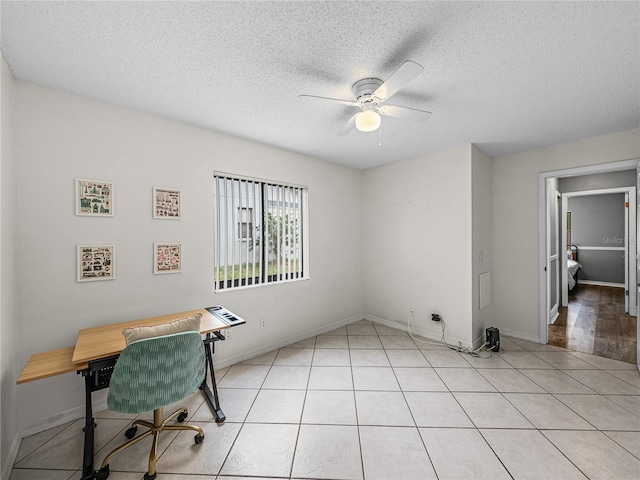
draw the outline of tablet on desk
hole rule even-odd
[[[220,305],[205,308],[207,311],[231,327],[242,324],[246,323],[246,321],[237,315],[233,313],[221,306]]]

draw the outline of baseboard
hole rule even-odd
[[[249,359],[292,344],[333,330],[350,324],[363,319],[363,315],[356,315],[351,317],[331,323],[322,327],[296,336],[283,339],[250,352],[246,352],[241,355],[217,359],[214,354],[214,366],[216,370],[222,369]],[[36,420],[27,425],[23,426],[20,433],[16,436],[16,449],[11,462],[9,462],[9,474],[14,461],[22,438],[35,434],[84,417],[85,413],[85,406],[83,405],[59,413],[49,417]],[[92,405],[94,413],[107,409],[106,394],[106,389],[105,394],[101,396],[94,396]],[[3,474],[1,478],[9,478]]]
[[[365,314],[364,318],[371,321],[407,332],[409,331],[407,323],[400,323],[370,314]],[[442,337],[442,333],[435,334],[412,324],[411,329],[411,333],[427,339],[437,341],[435,342],[440,342]],[[465,348],[473,348],[471,344],[449,336],[447,336],[446,341],[451,344],[456,345],[460,344]]]
[[[84,417],[85,413],[85,406],[78,406],[46,418],[36,420],[27,425],[23,426],[14,438],[5,464],[0,475],[0,479],[8,479],[17,457],[22,439],[30,436]],[[100,411],[107,408],[106,399],[106,395],[103,398],[94,400],[92,404],[94,411]]]
[[[19,431],[14,437],[11,443],[10,449],[5,459],[5,462],[0,473],[0,479],[9,479],[11,472],[13,466],[16,460],[22,438],[22,437]]]
[[[482,334],[473,341],[473,349],[476,350],[481,347],[486,343],[487,343],[486,337],[486,333]]]
[[[540,343],[540,337],[524,333],[513,330],[507,329],[501,327],[499,328],[501,336],[504,335],[528,341],[535,343]]]
[[[592,285],[599,286],[612,287],[625,288],[625,284],[623,283],[617,283],[607,282],[588,280],[579,279],[578,283],[578,287],[580,285]]]
[[[372,321],[389,327],[398,329],[402,330],[406,332],[407,330],[407,324],[401,324],[397,322],[391,321],[387,319],[370,314],[365,314],[364,317],[365,320]]]
[[[21,433],[21,438],[23,438],[47,430],[84,417],[85,411],[84,405],[61,412],[49,417],[35,420],[23,427]],[[99,411],[103,409],[98,405],[101,403],[93,401],[93,405],[94,411]],[[105,407],[106,409],[106,401],[104,401]]]
[[[239,355],[216,359],[214,355],[215,369],[222,369],[247,360],[267,353],[279,348],[281,348],[336,329],[350,324],[363,319],[363,315],[357,315],[331,323],[320,328],[297,335],[293,337],[283,338],[275,342],[251,351],[245,352]]]

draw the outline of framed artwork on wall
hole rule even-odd
[[[104,181],[99,181],[76,179],[75,184],[75,201],[76,215],[101,216],[113,216],[113,183]]]
[[[112,245],[77,245],[77,282],[105,280],[115,279],[115,247]]]
[[[180,190],[160,187],[153,187],[153,218],[166,219],[181,219],[181,194]]]
[[[181,258],[181,253],[182,247],[181,243],[154,243],[154,274],[180,273],[182,271]]]

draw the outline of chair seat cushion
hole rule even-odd
[[[190,331],[195,331],[200,332],[200,327],[202,314],[198,314],[173,321],[168,323],[151,326],[142,326],[130,328],[126,328],[122,331],[127,345],[135,341],[142,339]]]

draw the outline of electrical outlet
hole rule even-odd
[[[262,318],[261,320],[260,318],[260,328],[263,329],[267,327],[267,320],[266,318]]]
[[[225,328],[223,335],[224,333],[225,340],[230,340],[232,336],[232,329],[230,328],[226,329]]]

